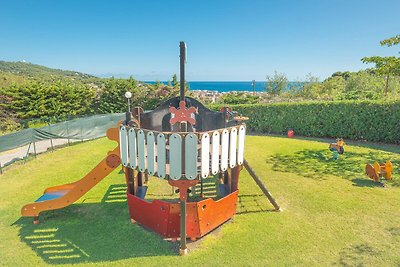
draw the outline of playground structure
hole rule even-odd
[[[365,171],[366,175],[374,181],[380,183],[382,177],[386,180],[391,180],[393,179],[392,175],[393,165],[390,160],[385,163],[383,163],[379,164],[378,162],[374,162],[374,164],[372,165],[368,163],[367,165],[366,163]]]
[[[333,151],[333,159],[336,160],[339,158],[339,154],[344,154],[344,147],[345,143],[343,139],[342,138],[338,138],[337,140],[336,138],[336,143],[330,143],[329,146],[329,150],[332,151]]]
[[[180,239],[180,255],[187,254],[186,239],[196,240],[230,219],[235,214],[238,195],[238,186],[240,173],[244,166],[277,211],[282,210],[244,158],[244,147],[246,127],[244,121],[248,118],[239,116],[229,108],[222,108],[220,112],[211,111],[195,99],[185,96],[185,77],[186,43],[180,42],[180,96],[172,98],[164,102],[153,111],[145,112],[139,107],[130,110],[130,92],[125,95],[128,100],[128,108],[125,121],[107,131],[107,138],[118,142],[118,146],[90,172],[79,181],[69,184],[48,188],[36,202],[24,206],[21,211],[22,215],[34,217],[34,224],[39,223],[39,214],[44,211],[59,209],[70,205],[76,201],[121,164],[126,178],[128,208],[132,223],[137,222],[165,238],[175,240]],[[176,188],[180,198],[171,201],[154,200],[150,201],[145,200],[150,175],[165,180],[171,186]],[[213,177],[218,179],[218,198],[205,198],[203,192],[203,182]],[[195,186],[200,187],[200,198],[192,198],[190,189]]]

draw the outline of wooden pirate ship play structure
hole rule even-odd
[[[36,202],[27,205],[22,208],[22,216],[34,216],[34,222],[38,223],[39,212],[62,208],[73,203],[116,168],[122,164],[126,179],[128,208],[132,222],[137,222],[165,238],[180,239],[180,253],[187,253],[186,238],[194,240],[203,236],[228,220],[235,214],[238,195],[238,185],[240,173],[244,166],[276,209],[281,210],[271,195],[244,159],[246,126],[244,122],[247,118],[238,116],[228,108],[223,108],[219,113],[208,109],[195,99],[185,96],[185,75],[186,45],[181,41],[180,46],[180,96],[169,99],[152,111],[145,112],[140,108],[128,109],[125,120],[119,125],[106,131],[108,138],[118,142],[118,147],[109,153],[107,157],[82,179],[74,183],[48,188]],[[151,176],[163,179],[179,193],[179,198],[174,201],[152,200],[146,201],[147,181]],[[214,199],[203,197],[203,182],[211,177],[219,178],[219,197]],[[194,186],[200,187],[200,198],[189,199],[190,189]],[[131,96],[127,93],[128,102]]]

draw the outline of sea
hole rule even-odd
[[[245,92],[246,91],[253,92],[254,89],[252,81],[189,81],[189,90],[204,90],[221,92],[241,91]],[[266,81],[255,81],[255,91],[260,92],[264,91],[267,83]],[[289,82],[288,87],[290,87],[296,84],[300,84],[297,82]],[[145,81],[146,83],[153,84],[157,83],[154,81]],[[163,81],[161,82],[166,84],[169,82]]]

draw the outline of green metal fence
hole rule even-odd
[[[121,120],[125,118],[125,113],[116,113],[114,114],[108,114],[96,115],[88,117],[78,118],[71,120],[48,125],[38,128],[32,128],[24,129],[20,131],[0,136],[0,153],[6,151],[29,145],[28,152],[31,144],[35,147],[35,143],[44,140],[50,140],[52,148],[53,144],[52,139],[68,139],[68,143],[71,140],[86,140],[93,139],[105,136],[107,129],[116,125]],[[0,162],[0,173],[2,166]]]
[[[76,139],[80,140],[97,138],[105,135],[107,129],[117,124],[117,122],[124,118],[124,113],[118,113],[116,114],[112,114],[96,115],[88,117],[73,119],[73,120],[52,124],[39,128],[31,128],[12,133],[6,135],[0,136],[0,152],[9,150],[42,140],[55,139]]]

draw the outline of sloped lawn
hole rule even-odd
[[[41,224],[32,225],[32,218],[20,218],[20,207],[38,198],[46,187],[76,181],[98,163],[115,144],[105,138],[65,148],[41,155],[25,164],[15,164],[0,177],[0,265],[13,266],[31,266],[51,264],[69,264],[111,266],[126,266],[151,265],[155,266],[184,265],[216,266],[220,265],[243,266],[255,265],[260,266],[292,265],[315,266],[339,265],[346,266],[400,266],[400,173],[398,167],[400,163],[399,148],[394,146],[383,146],[384,150],[378,150],[376,145],[347,145],[345,154],[337,161],[331,160],[332,154],[328,151],[326,142],[270,137],[249,136],[246,140],[246,158],[284,209],[282,213],[271,212],[272,208],[261,191],[245,171],[241,174],[238,213],[233,219],[202,239],[190,244],[191,252],[185,257],[176,256],[178,244],[163,240],[158,235],[130,222],[125,196],[124,177],[118,169],[73,205],[62,210],[46,212],[41,215]],[[365,162],[384,161],[391,159],[396,167],[394,174],[395,180],[382,187],[375,184],[364,175]],[[148,198],[161,198],[170,197],[171,189],[164,181],[151,178]]]

